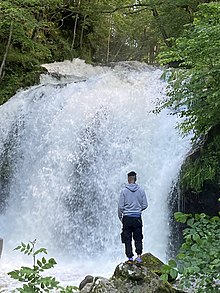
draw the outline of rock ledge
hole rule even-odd
[[[147,293],[184,293],[184,291],[179,290],[175,288],[168,282],[164,283],[160,278],[161,272],[161,268],[163,264],[160,260],[151,254],[147,253],[142,256],[142,263],[140,264],[134,262],[131,264],[126,262],[124,263],[120,263],[116,268],[112,277],[108,279],[102,277],[98,277],[86,276],[84,280],[80,284],[79,288],[81,293]]]

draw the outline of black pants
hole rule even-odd
[[[132,237],[133,237],[135,244],[135,251],[138,255],[140,254],[141,256],[143,247],[142,241],[143,237],[142,230],[142,221],[141,217],[136,218],[132,217],[124,216],[122,221],[123,225],[121,236],[122,241],[125,245],[125,253],[128,258],[130,258],[134,255],[132,249]]]

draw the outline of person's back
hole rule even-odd
[[[142,211],[147,208],[147,201],[146,196],[144,191],[138,184],[134,183],[128,183],[124,189],[122,190],[119,202],[119,218],[122,218],[122,214],[125,216],[129,216],[136,215],[140,216]]]
[[[135,183],[136,181],[136,174],[133,170],[132,172],[128,173],[128,183],[125,187],[121,192],[119,201],[118,206],[118,214],[119,218],[122,222],[123,226],[121,235],[122,243],[125,243],[125,252],[129,260],[133,260],[132,243],[132,236],[134,240],[137,256],[137,260],[141,262],[141,256],[143,248],[142,241],[143,237],[142,230],[142,221],[141,217],[142,211],[146,209],[148,205],[146,195],[143,189],[139,185]]]

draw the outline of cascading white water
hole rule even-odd
[[[11,264],[10,255],[14,260],[18,260],[18,253],[11,251],[18,243],[36,239],[39,247],[46,247],[53,256],[65,264],[62,270],[59,266],[59,278],[65,282],[68,278],[74,283],[73,271],[81,277],[85,273],[111,274],[116,264],[124,259],[124,248],[120,241],[120,223],[117,217],[117,204],[121,187],[126,181],[126,173],[134,169],[138,175],[138,182],[146,191],[150,207],[143,213],[144,227],[144,252],[149,251],[165,261],[167,252],[169,233],[167,197],[172,186],[176,179],[182,162],[190,146],[188,138],[181,138],[176,127],[179,118],[169,114],[169,110],[163,110],[158,116],[152,113],[156,101],[165,95],[165,84],[160,78],[163,71],[135,62],[126,62],[111,67],[92,67],[79,60],[75,60],[64,68],[71,77],[54,82],[48,75],[43,77],[41,85],[20,92],[0,108],[0,116],[1,200],[0,237],[4,239],[4,248],[0,271],[4,273]],[[79,263],[82,269],[78,273]]]

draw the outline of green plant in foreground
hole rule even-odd
[[[220,251],[219,247],[220,239],[220,217],[218,216],[211,217],[203,213],[194,215],[190,214],[186,214],[179,212],[175,212],[175,219],[179,222],[187,224],[188,227],[183,231],[184,241],[175,260],[171,260],[162,268],[163,275],[160,277],[165,281],[169,280],[170,275],[174,280],[179,274],[180,278],[180,287],[190,287],[193,283],[196,288],[194,292],[212,293],[219,292],[220,288],[219,284],[220,280]]]
[[[45,248],[41,248],[35,251],[35,246],[36,240],[32,242],[31,241],[27,244],[23,243],[15,248],[15,250],[19,250],[25,254],[32,256],[33,260],[33,267],[25,267],[23,266],[19,269],[12,271],[8,273],[12,278],[21,282],[22,282],[23,286],[24,287],[15,289],[19,292],[25,293],[50,292],[54,290],[57,292],[65,293],[69,293],[73,292],[79,288],[72,286],[68,286],[65,288],[59,285],[59,281],[57,281],[54,277],[48,276],[42,276],[41,274],[46,270],[53,268],[56,263],[55,259],[51,258],[47,261],[44,256],[40,259],[37,259],[36,256],[41,253],[47,254],[47,250]]]

